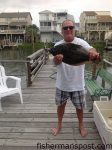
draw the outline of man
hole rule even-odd
[[[56,94],[55,98],[57,106],[58,106],[57,108],[58,122],[56,128],[52,128],[52,131],[53,135],[57,135],[60,131],[62,126],[62,121],[65,109],[66,104],[68,99],[70,99],[75,107],[76,107],[76,111],[79,123],[79,130],[82,137],[85,137],[87,134],[87,132],[84,126],[83,119],[83,111],[85,100],[84,102],[85,98],[84,85],[85,87],[84,78],[84,69],[85,65],[73,66],[66,64],[63,61],[62,63],[63,55],[59,54],[55,56],[54,56],[53,60],[54,62],[57,66],[57,70],[56,89]],[[75,37],[75,32],[74,28],[75,24],[73,21],[69,20],[65,20],[62,24],[62,34],[64,39],[56,43],[55,46],[59,44],[66,43],[72,43],[77,44],[82,46],[89,51],[90,55],[90,59],[97,58],[99,57],[99,53],[97,53],[95,49],[92,47],[85,41],[79,38]]]

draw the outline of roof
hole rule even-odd
[[[44,10],[44,11],[39,12],[39,14],[43,14],[50,13],[54,13],[48,10]]]
[[[23,17],[26,18],[29,14],[31,16],[31,20],[32,18],[31,13],[29,12],[9,12],[5,13],[0,13],[0,18],[16,18]]]
[[[98,14],[94,11],[85,11],[83,12],[87,15],[85,16],[96,16]]]
[[[102,16],[98,15],[97,18],[98,22],[112,22],[112,17],[108,15],[100,15]]]

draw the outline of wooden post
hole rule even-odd
[[[106,63],[103,59],[103,68],[106,69]],[[105,88],[105,82],[102,78],[102,87]]]
[[[44,48],[45,52],[45,65],[48,59],[48,48]]]
[[[44,54],[43,52],[44,58],[44,64],[46,64],[46,49],[44,49]]]
[[[27,86],[30,86],[32,84],[31,77],[31,70],[30,61],[27,57],[27,62],[28,60],[27,65]]]

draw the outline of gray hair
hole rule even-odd
[[[72,22],[75,27],[75,22],[72,20],[67,19],[63,21],[62,24],[62,28],[63,26],[63,24],[67,21],[68,21]]]

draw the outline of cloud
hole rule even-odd
[[[74,15],[76,21],[79,21],[80,13],[83,11],[98,11],[102,10],[107,11],[112,11],[112,0],[0,0],[0,12],[19,12],[27,11],[31,12],[31,13],[33,20],[34,23],[39,25],[39,12],[45,10],[56,11],[57,9],[60,10],[68,10],[68,14],[69,13],[73,15]]]

